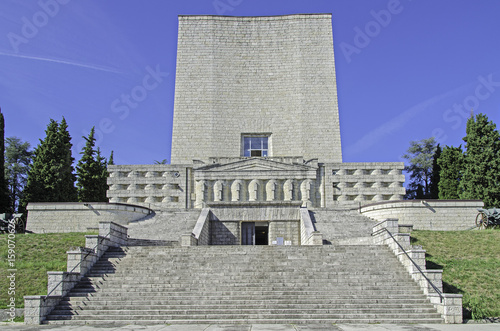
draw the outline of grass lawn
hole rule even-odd
[[[444,292],[463,294],[464,317],[477,319],[500,316],[500,230],[445,231],[416,231],[411,232],[412,244],[422,246],[427,252],[426,260],[428,269],[443,269],[443,278]]]
[[[15,273],[15,292],[16,308],[24,308],[24,301],[23,297],[27,295],[42,295],[47,294],[47,271],[66,271],[67,251],[71,248],[85,245],[85,235],[90,233],[60,233],[58,234],[16,234],[15,239],[15,264],[14,268],[9,266],[8,255],[8,239],[7,234],[0,234],[0,309],[6,308],[10,298],[9,291],[9,274],[8,269],[18,269]]]

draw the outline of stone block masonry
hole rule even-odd
[[[53,233],[98,231],[99,222],[114,222],[125,225],[129,222],[138,220],[147,217],[153,210],[135,205],[131,205],[116,203],[92,202],[87,203],[77,202],[72,203],[29,203],[28,208],[28,213],[27,230],[36,233]]]
[[[246,134],[258,134],[269,137],[269,156],[301,155],[306,159],[319,158],[319,162],[342,162],[331,14],[315,14],[262,17],[179,16],[177,64],[172,147],[172,163],[189,163],[194,159],[207,160],[211,157],[240,156],[242,136]]]
[[[187,165],[112,165],[107,167],[110,174],[108,178],[109,189],[107,193],[110,202],[117,203],[127,203],[155,208],[186,208],[190,206],[190,179],[189,172],[192,166]]]
[[[399,220],[399,224],[412,226],[416,230],[434,230],[439,231],[462,230],[467,230],[475,226],[475,220],[477,213],[477,208],[482,208],[484,204],[479,200],[407,200],[403,201],[391,201],[372,204],[364,206],[360,209],[361,214],[380,221],[389,218],[394,218]]]

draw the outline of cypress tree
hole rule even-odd
[[[47,126],[45,139],[40,141],[34,152],[33,163],[28,174],[28,178],[22,205],[25,206],[29,202],[67,202],[76,201],[76,189],[74,186],[75,179],[71,149],[71,138],[67,129],[67,124],[64,117],[60,125],[55,121],[52,118]]]
[[[439,144],[438,144],[436,148],[436,150],[433,157],[432,170],[430,188],[430,198],[433,199],[438,199],[439,197],[439,190],[438,186],[440,181],[440,165],[438,164],[438,160],[442,152],[442,150]]]
[[[78,189],[78,199],[82,202],[106,202],[107,180],[108,175],[107,168],[107,163],[105,159],[101,154],[100,149],[95,150],[95,128],[92,128],[88,137],[82,137],[86,140],[86,144],[81,152],[82,156],[77,165],[77,173],[78,181],[77,185]]]
[[[106,194],[108,189],[107,180],[109,174],[107,170],[108,161],[103,157],[101,156],[101,152],[99,148],[97,148],[97,153],[96,160],[100,167],[100,176],[98,182],[99,191],[98,192],[97,201],[103,202],[107,202],[108,201],[107,196]]]
[[[114,165],[114,154],[112,150],[111,153],[107,163],[107,165]]]
[[[64,202],[72,202],[77,201],[77,190],[75,186],[76,176],[74,173],[74,169],[73,164],[75,160],[72,156],[72,150],[71,137],[68,131],[68,126],[64,117],[63,118],[58,129],[57,140],[58,138],[58,158],[60,161],[60,176],[57,201]]]
[[[56,148],[58,127],[58,123],[51,119],[45,132],[46,136],[44,140],[40,140],[39,144],[35,149],[33,155],[33,163],[28,173],[28,178],[22,205],[25,206],[29,202],[51,202],[56,201],[57,197],[56,189],[56,184],[58,180],[58,172],[60,167],[56,158]]]
[[[445,146],[437,162],[440,167],[440,179],[438,187],[439,189],[439,199],[460,199],[460,189],[459,187],[462,175],[464,164],[464,159],[463,152],[461,147]]]
[[[0,110],[0,213],[12,213],[10,200],[9,196],[9,192],[8,185],[5,175],[5,126],[4,117]]]
[[[468,119],[466,129],[466,136],[462,139],[466,142],[464,161],[465,165],[461,182],[460,187],[461,192],[460,197],[463,199],[482,199],[486,207],[500,207],[500,136],[495,124],[488,120],[487,116],[483,114],[478,114],[475,118],[472,116]]]

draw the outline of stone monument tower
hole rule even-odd
[[[342,162],[331,18],[331,14],[262,17],[180,16],[179,21],[177,66],[171,163],[189,163],[196,159],[206,161],[212,157],[266,156],[300,156],[307,160],[317,158],[319,162]]]

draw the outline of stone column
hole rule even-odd
[[[242,194],[242,181],[240,180],[236,180],[232,183],[231,188],[231,201],[241,201],[242,199],[241,192]]]
[[[219,180],[217,181],[216,181],[213,187],[214,199],[214,201],[222,201],[223,199],[223,185],[221,181]]]
[[[259,185],[258,180],[255,180],[255,179],[250,182],[248,187],[249,195],[249,201],[258,201],[258,193]]]
[[[301,194],[301,199],[303,202],[302,206],[305,207],[309,207],[311,204],[310,194],[311,188],[311,180],[309,179],[307,179],[303,181],[300,186]]]
[[[276,180],[269,180],[266,185],[266,200],[268,201],[272,201],[276,200],[276,195],[277,185]]]
[[[204,206],[206,199],[206,182],[203,180],[196,182],[195,193],[196,198],[195,203],[195,208],[201,208]]]
[[[293,199],[293,181],[289,179],[287,180],[286,180],[283,186],[284,196],[284,200],[287,201],[292,201]]]

